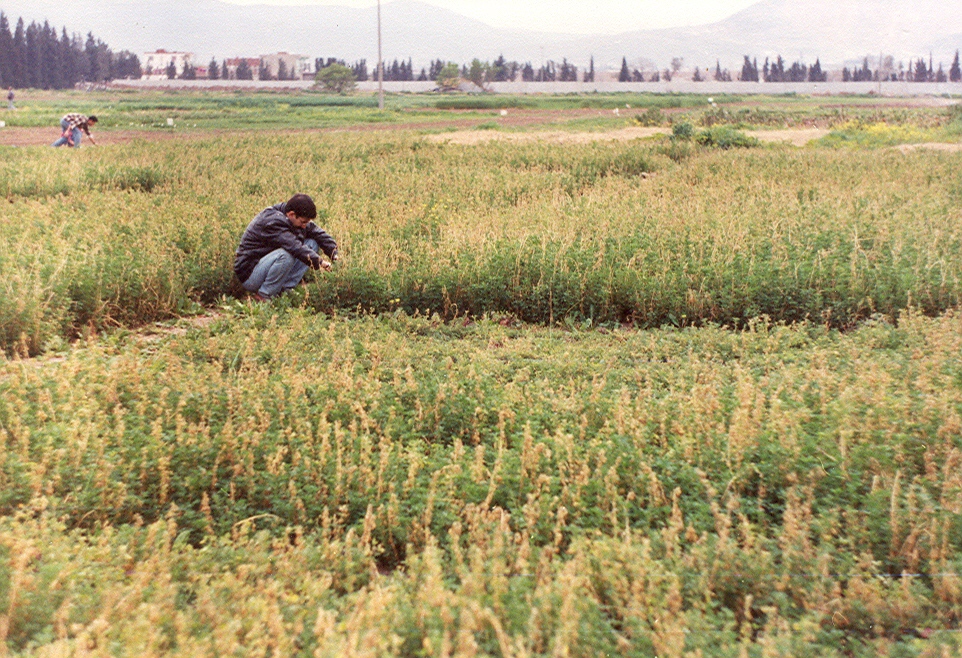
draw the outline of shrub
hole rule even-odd
[[[694,126],[688,122],[673,123],[672,130],[672,138],[680,140],[686,140],[691,139],[694,135]]]
[[[759,142],[757,138],[749,136],[742,132],[728,126],[718,126],[699,131],[695,137],[696,142],[701,145],[711,147],[716,147],[724,149],[737,148],[748,148],[758,146]]]

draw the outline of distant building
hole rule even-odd
[[[313,59],[303,55],[291,54],[285,51],[261,56],[259,66],[263,66],[269,74],[271,79],[278,79],[279,74],[283,73],[283,79],[313,79],[315,71]]]
[[[185,67],[193,64],[194,54],[189,52],[169,52],[163,49],[159,49],[156,51],[143,54],[142,75],[142,79],[166,79],[168,76],[168,68],[172,62],[178,76],[182,73]]]
[[[309,80],[313,80],[317,72],[315,64],[315,59],[307,56],[301,56],[299,63],[299,73],[301,79]]]
[[[261,63],[261,58],[242,58],[238,57],[224,60],[228,73],[229,79],[237,79],[237,73],[242,61],[247,63],[247,67],[251,72],[253,80],[259,79],[259,71]]]

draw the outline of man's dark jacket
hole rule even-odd
[[[311,221],[302,229],[295,228],[286,216],[287,204],[281,203],[264,210],[257,215],[246,228],[235,255],[234,270],[239,280],[243,282],[248,279],[260,259],[278,248],[282,248],[313,269],[320,268],[320,256],[304,245],[304,241],[312,238],[317,242],[321,250],[329,257],[333,257],[337,250],[336,241],[328,234]]]

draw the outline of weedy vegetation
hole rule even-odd
[[[959,140],[958,110],[928,109],[923,122],[879,123],[877,110],[856,104],[828,138],[805,148],[754,143],[739,124],[703,121],[695,98],[671,108],[630,101],[644,122],[671,115],[672,134],[631,142],[551,143],[492,141],[470,146],[435,142],[415,128],[385,132],[260,131],[79,149],[9,148],[0,164],[0,622],[0,655],[527,656],[956,656],[962,653],[962,324],[957,307],[962,288],[960,152],[889,149],[919,139]],[[269,305],[246,303],[231,276],[232,251],[251,216],[297,191],[313,193],[344,257],[337,267]],[[391,99],[438,113],[435,97]],[[218,98],[171,97],[189,112]],[[330,110],[348,124],[361,106]]]

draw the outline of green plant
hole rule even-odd
[[[757,138],[749,136],[742,132],[728,126],[718,126],[699,131],[695,137],[695,141],[703,146],[716,147],[724,149],[735,148],[747,148],[758,146],[759,142]]]
[[[325,90],[334,93],[341,94],[353,90],[356,85],[356,75],[352,69],[342,64],[335,63],[321,69],[317,73],[315,77],[316,82],[322,86]]]
[[[680,122],[672,124],[672,136],[674,139],[683,140],[691,139],[694,135],[694,127],[691,123],[685,122]]]

